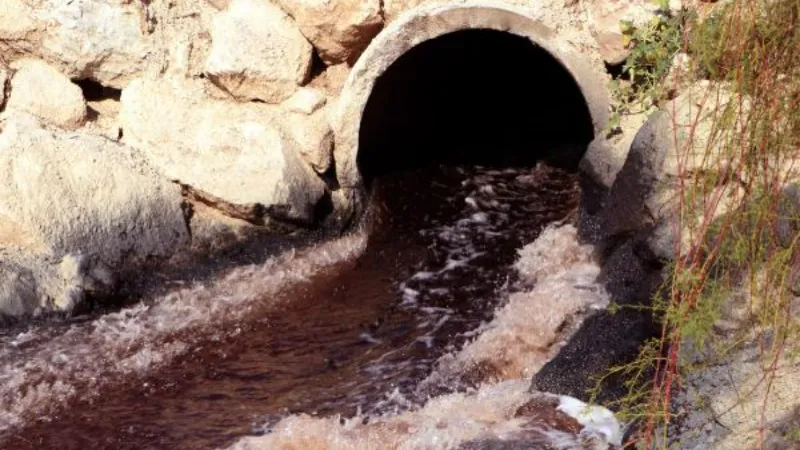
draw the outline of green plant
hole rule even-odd
[[[626,21],[620,22],[620,28],[626,46],[630,48],[630,53],[622,67],[620,76],[611,81],[610,90],[612,94],[612,114],[607,132],[619,126],[621,115],[641,112],[660,104],[666,97],[661,83],[668,74],[673,58],[681,49],[683,30],[690,16],[688,12],[682,11],[676,14],[670,12],[667,2],[662,0],[653,18],[645,24],[639,25]]]
[[[768,426],[764,414],[778,366],[787,359],[798,355],[800,324],[792,307],[792,296],[800,294],[800,207],[783,192],[788,183],[800,181],[800,86],[800,0],[739,0],[719,7],[714,15],[702,21],[691,15],[661,17],[650,26],[638,29],[624,25],[634,50],[624,69],[628,79],[613,85],[618,114],[629,113],[639,108],[662,104],[666,87],[662,85],[671,56],[682,49],[693,61],[692,76],[710,80],[733,96],[722,114],[715,115],[712,131],[702,139],[689,132],[689,143],[680,151],[703,151],[700,167],[685,168],[686,155],[678,155],[676,241],[675,258],[665,270],[665,281],[650,307],[662,325],[661,339],[645,343],[637,361],[609,370],[609,375],[624,374],[629,392],[620,405],[622,418],[638,420],[642,424],[631,448],[662,448],[667,445],[666,433],[673,421],[672,400],[685,374],[704,368],[682,357],[683,350],[692,348],[704,352],[711,360],[724,358],[746,339],[758,342],[763,392],[759,415],[759,447],[763,449]],[[721,336],[714,326],[733,300],[743,301],[748,309],[747,321],[734,336]]]

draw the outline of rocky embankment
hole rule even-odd
[[[443,30],[487,27],[518,32],[517,23],[490,12],[500,9],[534,21],[526,24],[546,49],[581,60],[593,78],[609,81],[605,66],[623,63],[630,51],[619,25],[621,20],[644,24],[654,16],[655,6],[646,1],[616,2],[605,0],[480,1],[354,0],[319,2],[304,0],[74,0],[0,0],[0,320],[20,319],[55,311],[71,312],[93,299],[106,299],[141,278],[193,267],[200,261],[269,236],[290,236],[321,228],[338,229],[351,219],[353,196],[341,192],[360,180],[353,173],[360,111],[352,111],[353,99],[365,102],[377,73],[358,59],[375,42],[387,48],[370,54],[387,66],[404,51]],[[623,116],[618,134],[606,135],[608,94],[604,86],[585,84],[583,75],[568,64],[592,110],[595,138],[581,164],[585,193],[580,232],[584,239],[598,246],[604,265],[600,277],[615,303],[639,305],[662,282],[662,269],[682,246],[675,199],[681,185],[711,163],[724,170],[723,154],[702,141],[732,101],[728,87],[707,81],[691,85],[675,81],[670,104],[656,112]],[[588,319],[574,339],[534,379],[535,388],[582,397],[591,375],[636,353],[651,324],[648,314],[638,311],[619,319],[602,312]],[[731,440],[732,430],[749,426],[744,413],[733,416],[727,401],[734,390],[699,376],[689,380],[696,393],[681,399],[688,405],[693,395],[711,406],[711,413],[693,412],[685,429],[700,428],[699,448],[706,439]],[[739,185],[734,177],[722,177],[719,188],[724,193],[719,217],[736,211]],[[747,362],[750,346],[713,367],[712,374]],[[777,403],[764,420],[792,423],[782,414],[798,402]],[[791,208],[798,209],[794,173],[787,173],[786,198]],[[736,329],[746,321],[733,309],[719,319]],[[786,222],[780,232],[791,237],[798,232],[794,222]],[[749,382],[753,371],[739,370],[732,377]],[[686,55],[678,55],[672,67],[678,72]],[[777,388],[789,392],[787,374]],[[669,3],[670,10],[687,6],[678,1]],[[347,91],[348,82],[360,89],[355,95]],[[456,14],[436,16],[445,7]],[[606,345],[596,352],[598,339]]]

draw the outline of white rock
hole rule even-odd
[[[15,72],[11,80],[11,94],[8,100],[7,109],[12,110],[19,110],[28,112],[54,125],[67,129],[76,129],[83,125],[86,119],[86,104],[81,89],[56,69],[41,60],[25,59],[12,63],[12,68]]]
[[[143,24],[146,14],[146,2],[123,2],[112,0],[75,0],[67,2],[60,0],[51,0],[43,7],[49,14],[47,19],[56,26],[49,28],[43,46],[51,53],[69,64],[68,76],[75,78],[93,78],[103,84],[120,88],[129,80],[145,70],[148,58],[154,50],[146,37],[146,28]]]
[[[557,409],[563,412],[578,421],[584,428],[582,432],[591,435],[602,436],[606,442],[616,446],[621,446],[623,437],[621,426],[617,419],[611,411],[599,405],[589,405],[575,398],[567,396],[560,396],[560,402]]]
[[[279,103],[293,94],[297,87],[305,83],[310,73],[313,49],[295,24],[278,6],[263,0],[233,0],[224,11],[214,17],[211,31],[212,39],[212,50],[206,62],[205,71],[211,80],[238,99],[258,99],[270,103]]]
[[[2,256],[2,252],[0,252],[0,316],[22,317],[27,316],[33,313],[39,305],[39,301],[33,276],[29,271],[14,265],[4,263]]]
[[[610,136],[602,134],[598,135],[590,144],[580,163],[583,171],[587,173],[591,173],[594,180],[599,182],[604,186],[610,187],[624,164],[632,143],[638,131],[647,120],[652,110],[646,110],[630,114],[625,114],[620,117],[619,132]]]
[[[318,173],[324,173],[331,167],[334,142],[334,135],[327,119],[327,108],[310,115],[291,112],[282,115],[278,124],[288,137],[293,140],[302,158]]]
[[[713,193],[699,199],[696,208],[707,211],[709,207],[701,202],[706,198],[714,200],[712,219],[738,206],[743,184],[734,168],[741,163],[734,159],[738,153],[730,151],[728,143],[737,141],[740,131],[736,126],[720,129],[719,124],[723,117],[731,117],[731,123],[741,123],[740,114],[746,117],[749,101],[734,94],[723,84],[716,84],[706,81],[697,83],[649,117],[634,138],[625,162],[615,180],[601,215],[607,235],[613,237],[624,236],[634,232],[640,233],[653,255],[663,260],[672,260],[679,243],[688,248],[688,240],[694,233],[678,227],[678,210],[683,196],[681,186],[701,173],[717,173],[721,180]]]
[[[242,104],[205,97],[201,87],[182,81],[168,79],[154,80],[144,79],[135,81],[123,91],[120,118],[124,132],[123,141],[142,150],[150,162],[167,177],[189,186],[233,216],[257,222],[275,219],[309,223],[313,219],[314,207],[325,191],[325,185],[301,159],[292,141],[270,123],[281,111],[278,107],[260,104]]]
[[[14,44],[25,40],[28,34],[37,33],[37,25],[34,10],[28,3],[21,0],[0,0],[0,10],[4,14],[0,14],[0,48],[6,56],[15,54],[11,50],[15,48]]]
[[[120,88],[132,78],[140,75],[157,56],[153,43],[148,37],[146,28],[147,5],[143,2],[121,2],[117,0],[36,0],[24,2],[20,0],[0,0],[0,52],[8,56],[10,60],[34,56],[48,61],[71,78],[91,78],[105,85]]]
[[[89,291],[101,291],[114,282],[110,273],[133,269],[150,261],[167,258],[188,242],[189,237],[181,205],[182,201],[179,187],[161,178],[131,149],[101,137],[77,133],[55,133],[42,127],[37,119],[25,113],[5,114],[0,126],[0,187],[0,255],[6,264],[17,263],[31,272],[42,297],[48,298],[54,308],[70,309]],[[74,265],[68,262],[59,268],[64,258],[73,259]],[[9,300],[0,298],[0,305]]]
[[[147,7],[148,14],[152,23],[156,24],[150,38],[156,43],[160,53],[158,58],[148,62],[148,75],[168,73],[174,75],[195,78],[204,74],[206,61],[211,49],[211,40],[210,31],[213,18],[219,14],[219,10],[207,1],[199,0],[173,2],[169,1],[151,1]]]
[[[56,268],[60,283],[59,287],[63,294],[53,299],[53,306],[62,311],[70,311],[85,299],[86,293],[93,292],[108,292],[115,284],[116,278],[111,269],[101,261],[84,252],[75,252],[66,254]]]
[[[210,26],[212,16],[218,12],[215,6],[204,0],[179,1],[81,0],[0,0],[0,54],[7,63],[22,58],[38,58],[46,61],[73,79],[91,79],[105,86],[121,89],[130,81],[147,73],[158,74],[168,71],[195,77],[201,74],[210,49]]]
[[[383,23],[380,0],[277,0],[282,7],[293,17],[304,34],[317,50],[320,56],[326,63],[331,64],[348,61],[353,62],[369,43],[372,38],[381,30]]]
[[[326,104],[327,98],[323,93],[316,89],[305,87],[297,90],[297,92],[284,102],[283,106],[288,110],[292,112],[301,113],[306,115],[310,115]]]

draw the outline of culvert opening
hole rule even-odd
[[[500,167],[531,165],[542,160],[562,168],[575,169],[593,135],[593,125],[588,107],[579,87],[569,72],[549,53],[526,38],[505,32],[485,29],[473,29],[454,32],[422,43],[401,56],[377,79],[362,116],[359,137],[358,168],[367,185],[376,177],[392,171],[439,164],[479,165]]]

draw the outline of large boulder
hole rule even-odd
[[[257,99],[270,103],[279,103],[291,96],[297,88],[305,83],[310,74],[313,49],[292,20],[277,6],[265,0],[233,0],[224,11],[214,17],[211,31],[212,49],[206,62],[205,71],[211,80],[235,97],[247,100]]]
[[[607,203],[601,214],[602,231],[607,245],[635,235],[645,244],[642,248],[658,260],[672,259],[678,246],[678,210],[682,201],[689,201],[688,192],[681,187],[685,184],[690,186],[696,176],[716,181],[715,194],[708,200],[716,202],[712,214],[718,216],[735,207],[740,181],[730,169],[735,166],[736,153],[731,151],[730,145],[736,140],[736,127],[720,127],[723,120],[731,124],[745,109],[726,86],[701,81],[651,116],[639,131],[633,141],[628,156],[611,189]],[[707,206],[699,195],[689,210],[703,213]],[[684,239],[688,239],[690,232],[680,232]]]
[[[280,4],[295,20],[304,34],[313,45],[324,62],[331,64],[343,62],[354,62],[371,40],[383,27],[383,18],[380,0],[277,0]]]
[[[4,116],[0,124],[0,186],[0,258],[3,265],[0,270],[0,313],[18,316],[32,312],[31,308],[70,310],[89,293],[108,293],[115,285],[119,273],[135,269],[143,264],[168,258],[189,240],[179,187],[158,176],[132,149],[98,136],[75,133],[55,132],[43,127],[36,117],[21,112]]]
[[[154,46],[147,33],[147,2],[133,2],[118,0],[76,0],[72,1],[50,0],[0,0],[0,53],[12,60],[32,56],[41,58],[55,65],[70,78],[90,78],[112,87],[121,88],[131,79],[141,75],[155,56]]]
[[[86,120],[87,109],[85,100],[81,89],[55,68],[40,60],[30,59],[24,59],[13,62],[11,66],[15,71],[10,83],[11,93],[7,105],[8,110],[22,110],[30,113],[53,125],[67,129],[76,129],[83,125]]]
[[[197,195],[233,216],[257,223],[269,221],[311,223],[314,219],[314,208],[326,191],[325,185],[301,158],[295,144],[273,123],[283,112],[277,107],[261,104],[242,104],[210,98],[204,93],[201,85],[178,79],[143,79],[132,82],[122,95],[121,119],[124,142],[140,149],[161,173],[189,188]]]

